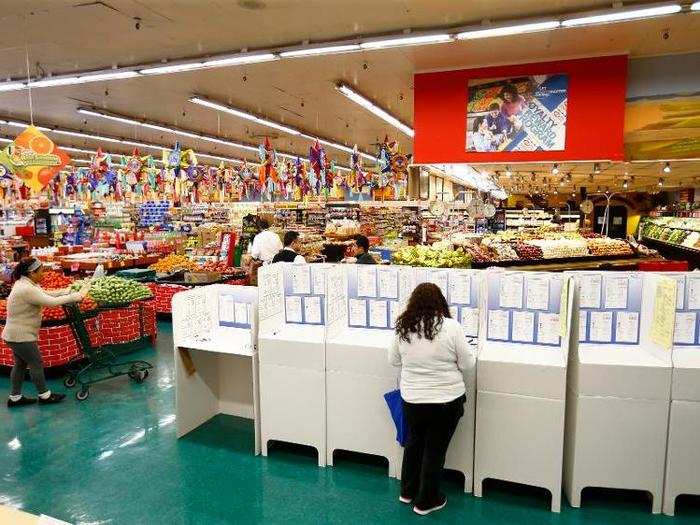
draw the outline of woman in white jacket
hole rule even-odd
[[[413,503],[415,512],[422,515],[441,509],[446,505],[447,499],[440,491],[441,478],[447,450],[459,420],[464,415],[465,391],[463,372],[473,367],[475,363],[475,356],[466,341],[462,328],[458,322],[451,318],[448,305],[439,287],[432,283],[424,283],[417,286],[409,300],[406,309],[397,319],[395,336],[389,351],[389,360],[392,365],[401,367],[400,386],[404,416],[408,425],[408,439],[404,449],[400,502]]]
[[[41,311],[43,307],[57,306],[81,301],[87,294],[90,288],[89,280],[78,292],[66,293],[62,291],[52,292],[45,291],[37,284],[41,281],[44,271],[42,264],[39,260],[29,257],[22,259],[15,268],[13,276],[15,281],[7,301],[7,316],[5,326],[2,332],[2,338],[13,351],[14,363],[11,373],[11,391],[7,403],[7,407],[16,407],[36,403],[36,399],[24,397],[21,392],[25,371],[28,366],[32,380],[36,387],[40,404],[49,404],[61,402],[66,394],[52,393],[46,386],[42,359],[37,342],[41,321]]]

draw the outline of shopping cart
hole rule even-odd
[[[90,385],[103,381],[126,375],[136,382],[141,383],[147,378],[154,365],[142,360],[124,360],[122,356],[126,351],[133,351],[145,348],[151,344],[150,337],[144,336],[132,342],[94,346],[85,323],[86,317],[76,304],[64,306],[78,345],[82,352],[83,356],[79,356],[66,365],[66,376],[64,380],[64,385],[69,388],[79,385],[80,389],[76,391],[75,396],[78,401],[83,401],[88,398]]]

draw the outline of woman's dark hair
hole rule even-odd
[[[419,338],[424,337],[430,341],[432,341],[441,327],[444,318],[451,318],[449,308],[446,300],[439,287],[432,283],[422,283],[417,286],[410,297],[405,310],[396,320],[396,332],[400,338],[409,343],[412,334],[417,334]]]
[[[477,133],[481,124],[485,119],[486,118],[482,116],[478,116],[474,119],[472,129],[473,133]]]
[[[258,221],[258,226],[261,230],[265,230],[269,228],[270,226],[270,224],[268,220],[263,218],[259,218]]]
[[[501,109],[500,104],[496,103],[498,102],[494,102],[489,105],[489,111],[496,111]]]
[[[293,243],[299,238],[299,233],[295,231],[287,231],[284,235],[283,245],[286,247],[290,246]]]
[[[12,275],[13,280],[19,280],[21,277],[30,275],[29,268],[33,265],[36,260],[34,257],[22,257],[14,269]]]
[[[511,99],[514,101],[518,99],[519,93],[517,88],[514,84],[508,83],[503,86],[501,93],[503,95],[507,93],[511,95]]]

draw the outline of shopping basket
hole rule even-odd
[[[148,376],[154,365],[142,360],[125,360],[118,354],[123,354],[126,346],[132,351],[147,347],[150,343],[150,337],[142,337],[132,342],[120,344],[94,345],[90,338],[85,322],[86,316],[80,310],[76,303],[64,307],[76,340],[83,355],[75,358],[66,365],[66,376],[64,380],[64,385],[69,388],[79,385],[80,389],[75,392],[76,400],[83,401],[89,397],[89,387],[95,383],[126,375],[138,383],[142,383]]]

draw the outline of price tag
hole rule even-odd
[[[71,272],[78,272],[80,267],[79,263],[72,263],[70,267]]]

